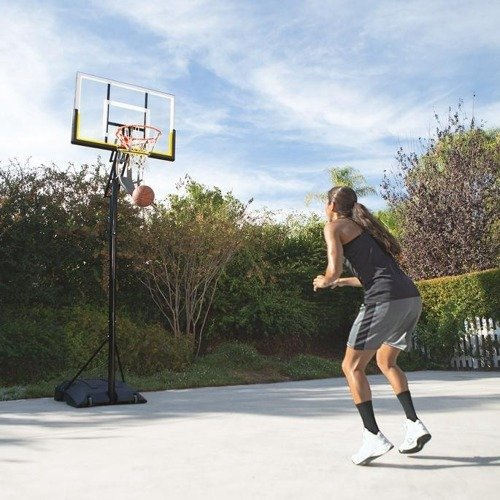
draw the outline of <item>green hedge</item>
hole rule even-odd
[[[59,375],[72,375],[92,354],[106,337],[108,326],[108,318],[107,311],[93,306],[78,306],[56,309],[47,307],[15,308],[3,309],[0,319],[0,383],[8,384],[17,383],[27,383]],[[117,337],[121,360],[126,371],[138,375],[149,375],[166,369],[181,370],[191,362],[192,342],[174,339],[160,324],[149,323],[141,318],[133,318],[121,311],[117,311]],[[89,371],[96,375],[106,375],[107,350],[105,346],[94,363],[89,366]]]
[[[462,275],[423,280],[417,283],[420,292],[426,309],[429,314],[438,317],[452,310],[454,314],[463,318],[477,316],[490,317],[494,319],[500,319],[500,269],[493,269],[484,271],[470,273]]]
[[[57,309],[39,306],[3,308],[0,313],[0,382],[7,385],[26,383],[61,375],[70,376],[85,362],[106,336],[108,325],[107,310],[96,306],[79,305]],[[420,367],[449,367],[450,356],[463,328],[464,319],[479,316],[500,319],[500,268],[458,276],[421,281],[417,283],[423,299],[424,309],[417,330],[417,341],[429,349],[433,365],[425,364]],[[283,326],[291,333],[299,334],[315,345],[321,342],[338,347],[343,352],[345,341],[361,299],[359,290],[345,288],[316,294],[304,309],[298,301],[270,301],[273,307],[266,306],[259,312],[236,308],[240,321],[247,318],[246,330],[259,317],[267,322],[266,329],[259,325],[269,338],[287,343],[291,341]],[[117,311],[117,336],[122,359],[126,372],[137,375],[150,375],[167,369],[181,371],[192,363],[193,339],[174,339],[163,327],[140,316],[132,317],[127,312]],[[402,357],[410,369],[419,367],[418,353],[409,353]],[[106,353],[104,348],[100,355],[101,365],[97,362],[90,369],[105,375]],[[266,303],[262,296],[254,305],[247,295],[245,299],[247,309],[251,306],[257,309]],[[317,320],[315,331],[310,334],[304,326]],[[275,333],[273,322],[283,319],[284,315],[287,319]],[[237,323],[233,317],[228,317],[228,323]],[[280,304],[282,308],[275,308],[274,304]]]
[[[500,268],[478,272],[474,272],[462,275],[423,280],[417,283],[423,302],[423,313],[416,332],[418,342],[429,350],[431,360],[447,368],[455,345],[464,329],[464,320],[469,318],[480,317],[492,318],[498,321],[500,317]]]

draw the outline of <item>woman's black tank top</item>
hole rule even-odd
[[[413,282],[400,268],[392,255],[383,249],[377,241],[365,230],[358,236],[343,246],[344,255],[347,261],[347,266],[360,281],[364,289],[364,303],[369,304],[419,296],[418,290]]]

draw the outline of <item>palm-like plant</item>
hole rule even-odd
[[[389,209],[380,210],[374,213],[376,217],[390,232],[396,239],[400,239],[402,234],[402,220],[400,212],[399,212],[394,209],[388,208]]]
[[[349,166],[343,167],[332,167],[326,170],[329,177],[329,182],[331,186],[346,186],[352,188],[357,193],[358,197],[369,196],[367,195],[376,194],[376,190],[367,184],[365,177],[356,169]],[[326,192],[323,193],[311,192],[306,195],[305,201],[308,206],[314,201],[319,201],[324,203],[326,200]]]

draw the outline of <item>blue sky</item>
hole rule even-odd
[[[0,92],[2,96],[0,131],[3,140],[0,159],[32,157],[31,164],[54,161],[60,166],[94,161],[100,151],[69,144],[75,75],[79,71],[169,92],[176,96],[177,153],[174,164],[151,159],[145,179],[161,197],[174,190],[175,182],[186,174],[200,182],[232,192],[243,201],[253,197],[256,209],[264,206],[283,214],[320,209],[305,207],[304,198],[308,191],[328,190],[327,167],[350,165],[359,169],[377,190],[385,169],[392,168],[397,147],[415,148],[418,137],[428,137],[434,127],[434,111],[444,116],[462,97],[466,111],[472,112],[472,94],[476,94],[475,115],[490,127],[500,127],[499,52],[500,3],[493,1],[346,1],[285,1],[150,0],[144,3],[126,0],[48,1],[2,1]],[[361,200],[374,210],[385,206],[379,195]]]

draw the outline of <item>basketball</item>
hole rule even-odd
[[[135,205],[142,207],[146,207],[152,204],[155,196],[154,192],[150,186],[144,185],[138,185],[134,190],[132,194],[132,199]]]

